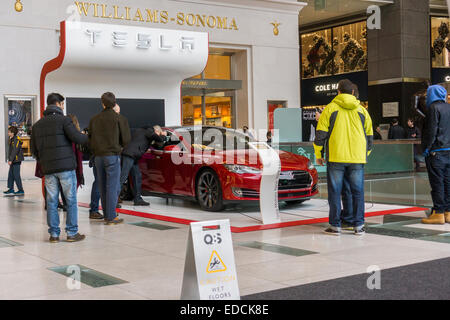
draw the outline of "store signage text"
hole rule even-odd
[[[165,10],[144,9],[127,7],[127,6],[110,5],[86,2],[75,1],[80,16],[91,16],[95,18],[111,19],[131,21],[138,21],[144,23],[159,23],[166,24],[171,23],[183,26],[184,25],[195,27],[207,27],[211,29],[232,30],[239,30],[235,18],[224,17],[212,15],[179,12],[174,16]]]
[[[128,32],[113,31],[111,35],[111,42],[114,47],[124,47],[129,45],[129,36]],[[145,33],[137,33],[135,38],[136,48],[141,49],[148,49],[152,47],[152,35]],[[182,36],[179,41],[180,47],[183,50],[187,50],[192,51],[195,47],[195,43],[194,38]],[[102,30],[86,29],[85,32],[89,37],[90,44],[94,47],[98,40],[98,39],[102,34]],[[170,50],[173,48],[173,44],[167,43],[165,39],[166,39],[164,34],[159,34],[158,41],[158,46],[160,50]]]
[[[330,84],[316,85],[315,88],[315,92],[323,92],[337,90],[338,88],[338,83],[332,83],[334,84]]]

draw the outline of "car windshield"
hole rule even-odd
[[[184,138],[186,142],[191,144],[194,149],[201,150],[214,150],[219,151],[249,149],[248,142],[255,142],[255,140],[249,136],[241,132],[232,129],[216,128],[212,127],[208,128],[197,127],[199,128],[190,129],[180,128],[175,131]]]

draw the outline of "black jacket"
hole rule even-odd
[[[406,139],[419,139],[421,138],[421,134],[420,130],[416,126],[412,127],[412,128],[408,126],[406,129]],[[414,138],[413,135],[416,134],[416,135]]]
[[[94,156],[104,156],[119,155],[124,147],[130,142],[131,136],[127,119],[123,116],[117,113],[112,109],[104,109],[103,111],[93,117],[90,121],[88,130],[89,140],[89,148]]]
[[[22,141],[15,135],[14,137],[9,140],[9,144],[8,161],[10,161],[13,163],[17,163],[23,161],[24,159],[23,151],[22,146]]]
[[[153,129],[149,128],[137,128],[139,129],[134,129],[132,133],[132,137],[130,142],[123,150],[122,154],[137,160],[141,158],[151,145],[158,149],[162,147],[164,143],[164,139],[160,136],[155,133]]]
[[[394,125],[396,126],[391,126],[388,133],[388,139],[404,139],[406,138],[406,134],[404,128],[399,125]]]
[[[422,143],[423,150],[433,151],[437,150],[450,148],[450,104],[439,101],[439,102],[434,103],[428,108],[425,121],[423,130]]]
[[[87,143],[88,137],[77,130],[69,117],[65,116],[62,110],[56,106],[48,106],[44,113],[44,117],[34,124],[32,128],[31,143],[31,147],[32,153],[39,163],[43,174],[50,174],[67,171],[75,170],[77,167],[77,161],[72,147],[72,143],[81,144]]]

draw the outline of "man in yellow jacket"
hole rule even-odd
[[[338,85],[338,94],[324,110],[319,120],[314,143],[315,155],[317,164],[324,165],[326,155],[327,169],[328,201],[330,209],[329,214],[330,226],[324,231],[329,234],[340,235],[341,231],[341,195],[344,178],[349,182],[352,196],[354,225],[355,235],[361,235],[365,233],[364,226],[364,166],[367,162],[367,158],[373,147],[373,134],[372,121],[369,114],[353,94],[353,83],[346,79],[340,81]]]

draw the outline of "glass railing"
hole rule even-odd
[[[432,207],[432,201],[430,193],[431,189],[426,172],[417,172],[419,173],[400,174],[396,174],[373,177],[369,177],[365,179],[365,201],[367,202],[402,205],[412,205],[428,207]],[[319,197],[326,199],[328,195],[326,183],[319,183]]]

